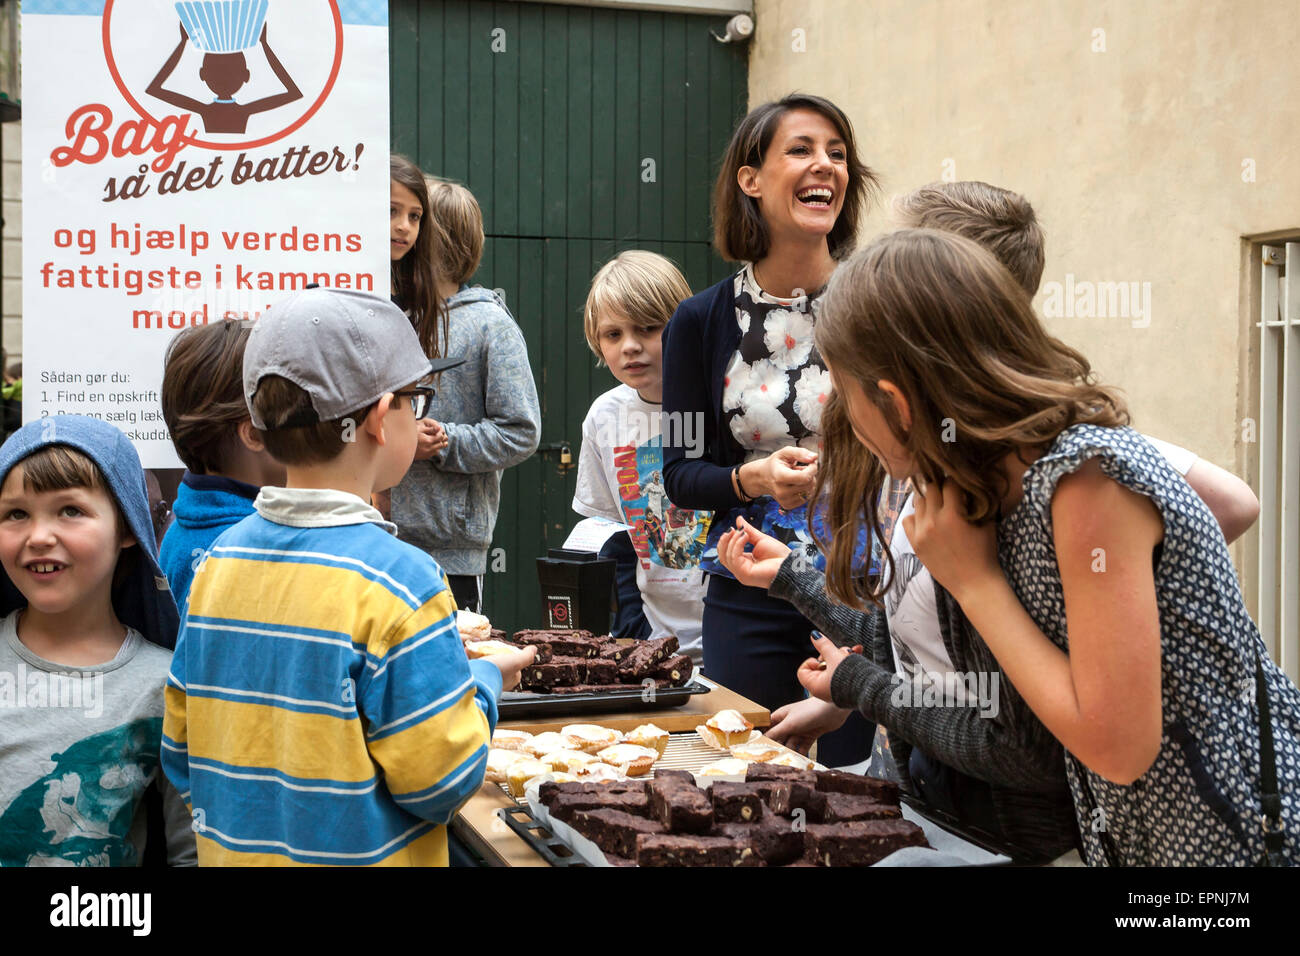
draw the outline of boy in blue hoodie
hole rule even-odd
[[[186,806],[158,772],[166,677],[177,632],[177,610],[156,560],[144,474],[132,444],[114,426],[83,416],[57,416],[33,421],[15,433],[0,450],[0,750],[0,865],[139,865],[146,834],[145,791],[156,779],[163,787],[168,857],[172,863],[194,862],[195,843]]]
[[[243,355],[253,323],[227,320],[184,330],[173,339],[167,351],[161,394],[162,411],[176,451],[186,467],[173,509],[175,519],[163,537],[159,559],[180,609],[185,607],[195,569],[213,542],[224,531],[254,512],[253,501],[263,485],[284,485],[286,468],[270,456],[257,429],[253,429],[242,389]]]

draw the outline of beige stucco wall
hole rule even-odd
[[[1188,447],[1254,482],[1255,455],[1241,439],[1241,418],[1252,413],[1249,300],[1241,237],[1288,229],[1300,231],[1300,4],[1201,0],[755,0],[756,32],[749,65],[752,105],[798,90],[827,95],[850,114],[866,161],[882,174],[887,194],[943,178],[979,179],[1020,191],[1032,201],[1048,234],[1045,280],[1134,281],[1151,283],[1151,324],[1135,329],[1132,318],[1046,318],[1051,331],[1089,356],[1102,379],[1127,390],[1138,428]],[[1249,568],[1253,533],[1233,550],[1239,566]],[[1243,161],[1253,160],[1254,182],[1243,181]],[[885,226],[878,214],[867,223],[867,236]],[[796,51],[800,29],[807,51]]]

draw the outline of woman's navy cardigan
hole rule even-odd
[[[726,366],[740,345],[741,331],[735,319],[734,275],[682,302],[664,332],[662,353],[664,429],[664,481],[668,497],[677,507],[725,513],[744,504],[733,491],[730,469],[743,461],[721,411]]]

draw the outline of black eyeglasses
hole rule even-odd
[[[408,389],[399,390],[394,393],[395,396],[409,396],[414,417],[417,421],[425,418],[431,408],[431,402],[436,390],[433,386],[414,386]]]

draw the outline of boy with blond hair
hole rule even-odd
[[[667,258],[648,251],[625,251],[604,265],[594,277],[584,310],[584,330],[589,347],[621,384],[596,399],[584,420],[573,509],[584,516],[606,518],[626,525],[636,556],[636,577],[651,638],[676,635],[682,653],[689,653],[698,665],[702,655],[701,626],[704,586],[699,564],[712,513],[678,508],[668,499],[663,484],[663,443],[684,440],[690,430],[674,426],[661,431],[662,392],[661,335],[675,309],[692,292],[678,269]]]
[[[200,865],[447,865],[446,822],[481,784],[500,693],[533,658],[531,649],[468,662],[455,623],[455,604],[437,562],[393,536],[395,529],[368,503],[375,490],[395,485],[410,465],[431,389],[420,384],[431,373],[457,365],[457,360],[428,360],[407,318],[387,300],[356,292],[309,288],[269,308],[255,326],[244,354],[243,383],[251,419],[272,455],[286,466],[286,487],[264,487],[253,504],[257,512],[219,536],[196,574],[167,684],[163,768],[192,809]]]

